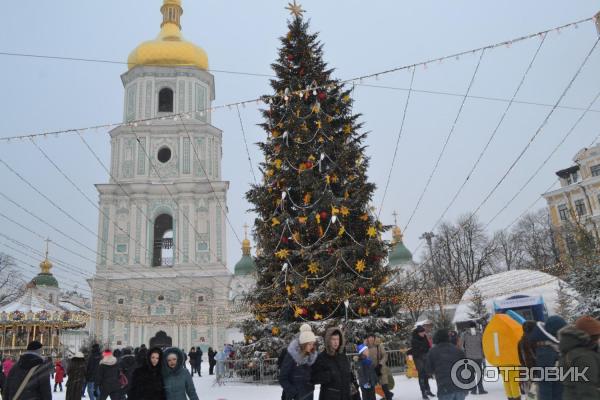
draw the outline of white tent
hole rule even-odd
[[[473,296],[473,292],[476,288],[481,292],[488,310],[492,314],[494,301],[502,300],[515,295],[524,295],[538,297],[542,296],[549,315],[556,314],[558,296],[559,282],[562,282],[568,293],[573,295],[576,293],[565,282],[556,277],[543,272],[532,270],[513,270],[499,273],[485,277],[474,283],[463,295],[457,308],[453,319],[453,323],[462,322],[472,320],[469,316],[470,306]]]

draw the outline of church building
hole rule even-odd
[[[212,125],[210,109],[215,96],[215,79],[208,69],[208,57],[204,50],[182,37],[180,21],[183,11],[180,0],[164,0],[161,10],[163,18],[157,39],[142,43],[130,53],[127,70],[121,77],[124,88],[123,124],[111,131],[111,162],[109,183],[96,185],[99,195],[98,257],[96,273],[89,281],[93,294],[91,332],[103,344],[115,347],[147,345],[159,330],[165,332],[175,346],[186,348],[193,346],[222,346],[226,341],[233,276],[227,268],[226,223],[228,182],[221,179],[222,131]]]

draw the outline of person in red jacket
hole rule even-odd
[[[55,392],[57,391],[57,387],[61,388],[60,389],[60,392],[63,392],[63,388],[62,384],[65,376],[65,371],[62,364],[61,360],[57,360],[55,364],[54,391]]]

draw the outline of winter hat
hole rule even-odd
[[[83,358],[85,358],[83,353],[80,351],[76,352],[76,353],[73,358],[85,359]]]
[[[368,346],[367,346],[364,344],[360,344],[358,345],[357,346],[357,352],[360,356],[365,350],[368,350]]]
[[[590,336],[600,335],[600,322],[594,318],[590,316],[583,316],[576,320],[575,324],[576,328],[585,332]]]
[[[557,332],[562,328],[567,325],[563,318],[556,316],[550,316],[546,322],[537,322],[532,330],[528,333],[526,333],[526,337],[528,341],[532,342],[536,342],[551,341],[555,343],[559,343]]]
[[[450,342],[449,331],[445,329],[440,329],[435,332],[435,333],[433,337],[433,343],[435,344],[446,343]]]
[[[29,343],[27,347],[27,351],[36,351],[41,349],[42,348],[42,344],[38,341],[33,341]]]
[[[103,353],[103,357],[113,356],[113,352],[109,349],[105,349]]]
[[[300,329],[299,342],[300,346],[301,345],[308,343],[316,342],[316,338],[309,325],[307,324],[303,324]]]
[[[416,327],[415,331],[418,333],[424,332],[426,331],[424,327],[421,325],[420,325]]]

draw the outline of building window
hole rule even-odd
[[[569,215],[567,206],[564,204],[562,204],[558,206],[558,210],[559,216],[562,221],[567,221]]]
[[[161,266],[173,266],[173,218],[167,214],[161,214],[155,219],[154,228],[153,253],[153,259],[152,266],[156,267]]]
[[[170,148],[165,146],[160,148],[157,154],[157,158],[161,163],[165,163],[169,161],[171,158],[172,153],[171,152]]]
[[[575,206],[576,212],[578,216],[582,216],[586,214],[586,209],[585,204],[583,199],[580,199],[575,201]]]
[[[570,184],[568,185],[575,183],[579,180],[579,177],[578,172],[574,172],[570,174],[569,175],[567,178],[567,184]]]
[[[598,164],[591,167],[591,175],[594,176],[599,176],[600,174],[600,164]]]
[[[127,253],[127,244],[117,244],[116,248],[116,252],[121,254],[126,253]]]
[[[159,95],[159,112],[173,112],[173,101],[174,97],[173,92],[170,88],[164,88],[160,90]]]
[[[198,296],[197,301],[199,303],[205,302],[204,301],[204,296]]]
[[[158,298],[159,301],[164,301],[164,296],[163,295],[159,295]]]
[[[122,298],[118,299],[118,303],[119,305],[123,305],[124,304],[124,300],[125,299]]]
[[[51,293],[49,296],[49,302],[52,303],[53,303],[53,296]]]

